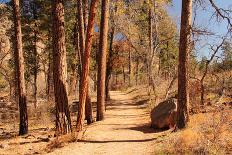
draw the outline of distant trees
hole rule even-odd
[[[100,33],[99,51],[98,56],[98,77],[97,96],[97,121],[100,121],[104,119],[105,107],[105,89],[106,71],[106,63],[107,49],[108,41],[107,43],[108,30],[109,12],[109,0],[102,0],[101,16]]]
[[[59,135],[60,134],[65,134],[69,132],[71,132],[71,121],[69,109],[68,104],[67,82],[67,71],[66,54],[65,39],[64,18],[64,5],[62,0],[54,0],[52,4],[52,13],[53,17],[52,20],[53,24],[52,28],[53,48],[53,71],[54,89],[55,97],[56,119],[56,129]]]
[[[15,44],[15,49],[14,56],[15,62],[16,68],[15,66],[16,71],[15,71],[17,78],[17,89],[19,109],[20,117],[19,131],[19,135],[23,135],[28,133],[28,122],[27,105],[27,101],[25,84],[24,71],[24,63],[22,37],[21,26],[20,15],[19,0],[13,0],[13,10],[14,22],[15,40],[16,46]]]
[[[224,70],[232,70],[232,42],[230,41],[225,41],[222,46],[222,53],[223,51],[222,56],[223,58],[222,59],[221,68]]]
[[[179,55],[178,76],[178,94],[177,115],[177,123],[176,125],[178,129],[181,129],[185,127],[189,118],[188,106],[189,104],[189,64],[191,45],[191,28],[192,8],[192,0],[182,0],[182,4],[181,23],[180,35],[179,50]]]

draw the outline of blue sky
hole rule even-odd
[[[197,8],[196,23],[197,27],[201,28],[206,28],[210,31],[217,34],[218,35],[223,36],[227,31],[227,22],[223,20],[217,21],[215,17],[212,18],[213,13],[214,15],[214,10],[211,6],[208,0],[205,0],[206,3],[201,7]],[[208,58],[211,54],[211,50],[210,52],[209,47],[207,44],[220,44],[220,39],[217,37],[213,36],[203,37],[202,35],[200,43],[199,41],[197,45],[197,54],[199,60],[203,56],[207,56]],[[168,11],[170,15],[171,15],[178,26],[179,29],[180,21],[182,0],[173,0],[173,5],[170,7],[168,7]],[[228,9],[232,9],[232,0],[214,0],[215,3],[218,7]]]

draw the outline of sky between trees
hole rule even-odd
[[[210,57],[211,53],[210,49],[209,51],[209,46],[205,44],[207,43],[212,44],[216,44],[221,41],[220,40],[219,38],[227,33],[227,22],[228,21],[224,20],[217,21],[217,17],[213,16],[215,11],[211,6],[208,1],[203,0],[204,4],[196,9],[196,4],[193,10],[195,9],[197,10],[196,21],[196,23],[197,27],[202,28],[206,28],[210,31],[220,36],[201,36],[201,40],[197,45],[197,50],[196,55],[199,61],[203,56]],[[168,7],[168,11],[169,13],[174,19],[179,29],[180,24],[181,10],[181,0],[173,0],[172,5],[173,6]],[[230,0],[214,0],[217,6],[221,8],[227,9],[232,8],[232,1]],[[222,54],[218,51],[218,55]],[[193,17],[194,19],[194,15],[193,13]]]

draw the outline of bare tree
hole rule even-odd
[[[64,18],[64,10],[63,1],[61,0],[54,0],[52,5],[53,17],[53,69],[54,91],[55,95],[56,111],[56,129],[59,134],[65,134],[69,132],[71,132],[71,121],[69,109],[68,104],[67,83],[67,71],[66,54],[65,39]]]
[[[191,28],[192,8],[192,0],[182,0],[182,4],[181,25],[180,35],[179,50],[179,55],[178,76],[178,94],[177,115],[177,122],[176,126],[179,130],[185,127],[189,118],[188,106],[189,104],[189,59],[191,47]]]
[[[97,121],[100,121],[104,119],[105,111],[105,88],[106,70],[106,64],[107,46],[107,40],[108,30],[109,12],[109,0],[102,0],[101,16],[100,35],[99,51],[98,56],[98,77],[97,96]]]
[[[20,118],[19,131],[19,135],[23,135],[28,133],[28,123],[27,104],[26,91],[25,87],[24,68],[24,61],[22,45],[22,37],[21,26],[20,15],[19,4],[19,0],[13,0],[13,8],[14,24],[15,38],[16,43],[14,55],[16,68],[17,86],[18,102],[19,106]]]
[[[205,65],[205,69],[203,75],[200,80],[201,88],[201,105],[204,105],[204,95],[205,93],[204,80],[207,75],[209,68],[209,66],[212,61],[220,49],[223,45],[225,41],[225,37],[220,44],[214,48],[215,47],[211,46],[211,51],[212,49],[213,53],[210,58],[210,59],[206,61]]]

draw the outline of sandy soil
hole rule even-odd
[[[131,90],[130,92],[111,91],[111,102],[107,105],[106,118],[104,121],[96,122],[91,125],[87,126],[81,140],[77,142],[67,143],[62,143],[62,148],[56,148],[47,154],[56,155],[105,155],[146,155],[151,154],[154,150],[156,142],[161,141],[165,132],[157,133],[152,129],[150,127],[150,123],[149,113],[146,95],[140,94],[135,90]],[[55,141],[54,134],[54,124],[48,121],[46,124],[45,119],[38,118],[34,121],[35,127],[31,126],[33,122],[30,121],[29,135],[23,136],[17,136],[17,132],[18,128],[17,121],[14,121],[8,124],[9,128],[4,124],[0,125],[1,129],[0,134],[0,155],[23,154],[46,154],[48,150],[48,145]],[[37,124],[41,124],[41,127]]]
[[[64,154],[69,155],[73,154],[82,155],[144,155],[152,154],[153,150],[155,146],[154,141],[163,135],[159,133],[155,133],[154,130],[149,127],[149,114],[146,107],[146,103],[142,101],[136,102],[132,95],[116,91],[111,93],[112,103],[108,107],[106,113],[106,119],[103,121],[94,123],[94,124],[87,127],[84,137],[80,142],[72,143],[62,148],[56,150],[49,154],[54,155],[59,155]]]

